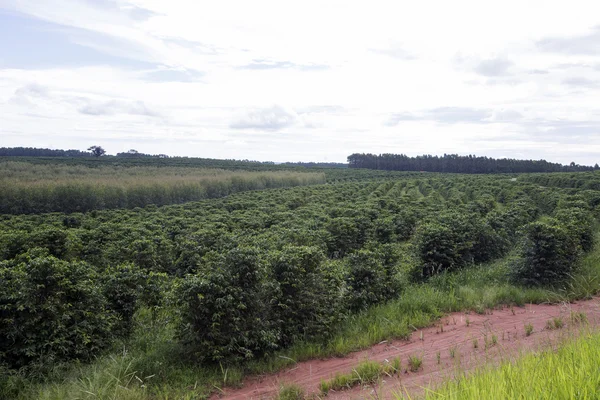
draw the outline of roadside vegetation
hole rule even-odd
[[[567,341],[556,349],[525,355],[513,362],[507,362],[496,368],[487,368],[467,375],[447,383],[438,389],[427,391],[423,398],[428,400],[439,399],[459,399],[463,400],[496,399],[593,399],[598,397],[598,389],[600,385],[600,377],[597,372],[600,355],[600,333],[587,333],[575,340]],[[396,398],[405,399],[404,395],[397,393]]]
[[[348,389],[358,385],[371,385],[375,384],[380,380],[382,376],[392,376],[401,373],[401,360],[395,357],[391,362],[381,363],[373,361],[364,361],[359,364],[349,373],[344,374],[339,373],[333,378],[329,380],[321,382],[320,387],[321,395],[326,396],[331,391],[338,391]],[[408,368],[413,371],[415,360],[410,359]]]
[[[0,397],[22,399],[98,398],[105,399],[196,399],[241,383],[246,374],[272,372],[306,359],[346,354],[390,338],[408,338],[415,329],[427,326],[447,312],[465,310],[480,312],[499,305],[550,302],[589,297],[600,290],[600,250],[595,235],[600,193],[594,190],[545,186],[503,176],[392,175],[382,178],[377,171],[351,182],[239,193],[223,198],[169,206],[70,213],[0,216]]]

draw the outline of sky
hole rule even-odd
[[[17,146],[83,150],[97,144],[113,154],[131,149],[150,154],[270,161],[346,162],[346,157],[354,152],[420,154],[454,153],[592,164],[600,161],[600,1],[490,1],[394,1],[280,0],[276,1],[110,0],[0,0],[0,148]]]

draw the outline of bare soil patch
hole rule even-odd
[[[247,378],[240,389],[229,389],[214,398],[231,399],[275,399],[282,384],[294,383],[303,387],[307,394],[320,398],[319,385],[322,380],[330,379],[337,373],[349,373],[359,363],[366,360],[384,362],[400,356],[403,370],[396,376],[385,376],[379,384],[329,393],[327,399],[384,399],[393,398],[393,393],[402,393],[417,396],[437,384],[490,362],[495,363],[512,359],[524,352],[541,350],[557,344],[560,340],[577,334],[578,323],[571,321],[572,313],[584,312],[590,326],[594,327],[600,325],[600,296],[592,299],[575,303],[528,305],[524,307],[507,307],[489,311],[485,314],[465,313],[453,313],[444,317],[433,326],[414,332],[410,340],[400,340],[381,343],[363,351],[352,353],[342,358],[306,361],[275,374]],[[407,371],[407,362],[410,355],[423,358],[422,368],[416,372]],[[565,324],[560,328],[547,326],[555,317]],[[528,336],[525,327],[530,324],[534,329]]]

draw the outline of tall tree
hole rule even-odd
[[[99,157],[105,154],[107,152],[100,146],[92,146],[87,149],[87,150],[92,152],[92,155],[96,157]]]

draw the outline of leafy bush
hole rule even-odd
[[[46,228],[38,229],[31,234],[28,239],[30,248],[37,247],[42,248],[46,248],[52,256],[59,258],[63,257],[67,251],[67,231],[65,230],[52,227],[48,227]]]
[[[96,283],[96,275],[93,269],[83,262],[65,262],[48,254],[25,254],[15,261],[0,263],[0,280],[2,287],[0,294],[0,359],[11,368],[20,368],[34,362],[40,362],[46,364],[74,359],[87,360],[109,345],[113,337],[112,329],[116,319],[106,308],[105,299]]]
[[[575,235],[583,251],[587,252],[592,249],[594,242],[594,219],[590,211],[585,208],[567,208],[563,209],[558,209],[553,216],[570,231]]]
[[[494,230],[489,223],[479,220],[474,223],[474,238],[472,247],[470,251],[473,257],[473,261],[477,263],[488,261],[501,256],[510,248],[510,239]]]
[[[579,252],[579,246],[577,237],[555,219],[550,218],[531,223],[525,227],[525,235],[522,250],[522,259],[515,264],[514,274],[518,281],[529,285],[552,284],[564,282],[574,269]]]
[[[133,328],[133,317],[139,306],[139,301],[146,276],[139,268],[133,265],[122,265],[117,267],[108,269],[102,274],[103,290],[105,296],[107,300],[107,307],[117,315],[118,319],[113,330],[117,336],[128,336],[131,332]]]
[[[271,305],[267,299],[269,291],[264,279],[265,269],[256,248],[236,248],[224,256],[212,253],[212,258],[200,274],[187,277],[176,291],[176,296],[181,315],[181,321],[178,332],[179,338],[194,354],[198,359],[213,362],[225,361],[233,363],[260,355],[277,347],[277,334],[269,319],[269,309]]]
[[[352,218],[346,217],[333,218],[328,224],[327,229],[330,235],[327,245],[330,256],[337,258],[342,258],[350,251],[359,247],[360,245],[360,230],[356,223]]]
[[[419,218],[416,211],[412,209],[401,209],[394,215],[395,233],[397,236],[398,240],[408,240],[413,234],[416,227],[417,222]]]
[[[12,259],[23,252],[26,246],[27,238],[27,232],[22,231],[13,230],[15,231],[0,232],[0,260],[8,260]]]
[[[386,255],[375,251],[362,249],[352,254],[347,257],[348,271],[348,306],[351,311],[357,311],[362,310],[371,305],[379,303],[397,296],[400,292],[401,287],[399,278],[395,269],[394,260],[386,260]]]
[[[325,336],[331,331],[339,317],[341,311],[341,293],[339,289],[343,282],[341,273],[335,267],[336,263],[325,263],[325,255],[316,247],[301,247],[287,246],[273,256],[272,271],[276,286],[274,298],[273,318],[278,322],[281,345],[286,346],[299,339],[306,339]]]
[[[429,277],[445,270],[452,270],[460,267],[474,260],[473,247],[479,238],[477,228],[472,220],[477,216],[454,213],[445,213],[437,216],[436,220],[425,223],[419,229],[416,240],[417,250],[422,262],[422,277]]]

